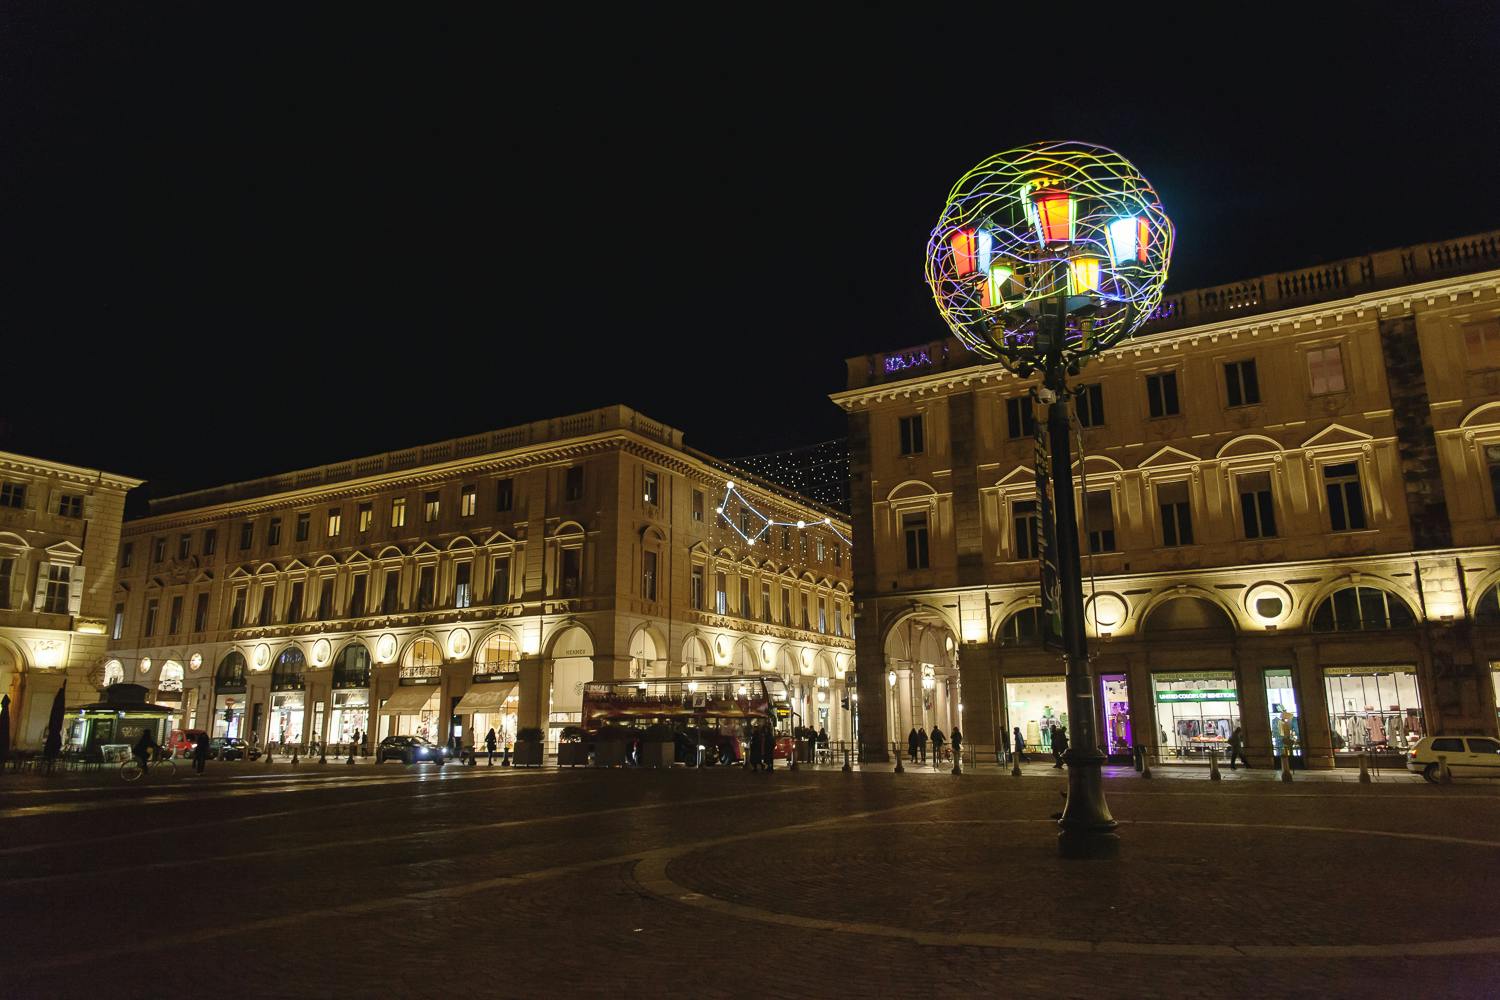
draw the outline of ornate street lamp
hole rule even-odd
[[[998,361],[1021,377],[1042,375],[1035,399],[1048,407],[1046,422],[1037,421],[1038,507],[1047,526],[1041,557],[1043,602],[1049,634],[1059,642],[1066,660],[1070,739],[1068,800],[1060,821],[1064,846],[1112,837],[1115,824],[1103,795],[1093,688],[1089,669],[1078,530],[1070,449],[1067,378],[1095,355],[1131,336],[1160,303],[1173,243],[1173,227],[1149,182],[1124,157],[1103,147],[1072,141],[1046,141],[1015,148],[984,160],[955,184],[927,246],[926,279],[945,322],[969,349]]]

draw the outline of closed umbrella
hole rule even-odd
[[[9,695],[0,696],[0,771],[3,771],[3,766],[7,759],[10,739],[10,708],[11,700]]]
[[[44,747],[44,758],[50,765],[59,756],[62,744],[61,730],[63,725],[66,681],[63,682],[53,701],[49,718],[48,733]]]

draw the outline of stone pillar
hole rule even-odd
[[[517,709],[517,728],[536,726],[545,729],[548,708],[551,674],[551,663],[540,655],[521,656],[519,663],[519,699]]]
[[[1301,737],[1304,762],[1308,768],[1327,769],[1333,767],[1335,762],[1331,741],[1328,707],[1326,703],[1326,686],[1318,663],[1316,645],[1311,641],[1294,648],[1294,680],[1298,701],[1298,721]]]
[[[1248,758],[1255,767],[1271,767],[1273,755],[1268,706],[1265,691],[1264,668],[1258,664],[1250,664],[1240,661],[1236,673],[1240,714],[1240,725],[1243,731]]]
[[[1446,549],[1453,545],[1451,523],[1446,502],[1443,476],[1433,427],[1420,342],[1415,315],[1407,315],[1378,320],[1381,346],[1390,399],[1407,514],[1415,550]]]
[[[958,657],[960,690],[963,706],[961,725],[965,744],[972,747],[981,755],[992,754],[997,746],[1004,748],[1003,713],[995,698],[996,686],[998,679],[998,647],[988,641],[963,644]]]

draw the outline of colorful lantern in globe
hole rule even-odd
[[[1109,347],[1134,333],[1161,302],[1175,232],[1153,187],[1126,158],[1104,147],[1073,141],[1048,141],[1026,145],[992,156],[964,175],[952,189],[927,246],[926,279],[945,322],[967,348],[1015,367],[1036,368],[1042,356],[1036,338],[1041,301],[1066,296],[1069,321],[1062,334],[1063,353],[1069,362]]]

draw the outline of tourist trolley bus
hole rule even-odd
[[[796,716],[791,709],[786,684],[779,676],[758,674],[634,679],[587,682],[583,686],[581,729],[585,739],[595,743],[614,738],[628,740],[633,732],[664,725],[672,728],[679,750],[678,761],[694,763],[698,744],[704,746],[706,764],[733,763],[742,759],[743,743],[754,723],[771,724],[777,732],[776,757],[788,757]]]

